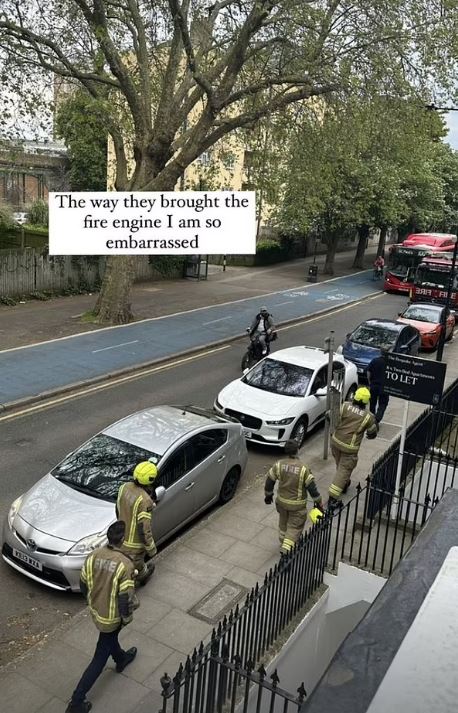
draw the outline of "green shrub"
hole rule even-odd
[[[153,256],[149,256],[149,263],[153,269],[157,271],[163,278],[173,278],[182,275],[186,258],[182,257],[161,255],[155,255]]]
[[[281,246],[277,241],[269,239],[258,241],[256,248],[255,265],[259,266],[271,264],[287,260],[289,256],[289,250],[286,248]]]
[[[0,231],[5,232],[10,230],[16,227],[12,212],[8,206],[0,204]]]
[[[47,227],[49,222],[49,214],[48,205],[47,201],[39,199],[32,203],[28,211],[28,221],[31,225]]]

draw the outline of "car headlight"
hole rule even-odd
[[[106,533],[105,531],[102,533],[95,533],[83,538],[78,542],[71,547],[66,554],[69,555],[85,555],[90,553],[95,549],[104,545],[107,541]]]
[[[22,495],[16,499],[12,504],[8,513],[8,525],[11,530],[12,528],[14,519],[16,515],[19,511],[22,501],[23,497],[23,495]]]
[[[336,354],[342,354],[343,352],[343,345],[339,345],[337,349],[336,350]]]
[[[290,418],[279,419],[281,420],[266,421],[267,426],[268,425],[287,425],[291,424],[294,420],[294,417],[288,417]]]

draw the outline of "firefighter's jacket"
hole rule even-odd
[[[95,550],[87,557],[81,573],[80,588],[87,601],[94,623],[99,630],[106,633],[114,631],[122,625],[130,622],[132,618],[134,591],[134,566],[129,557],[110,545]]]
[[[333,444],[342,452],[354,454],[358,452],[365,432],[367,431],[369,437],[376,437],[378,430],[375,417],[372,413],[349,402],[342,403],[340,411],[340,418],[331,439]]]
[[[317,488],[315,480],[309,468],[305,465],[296,457],[289,457],[276,462],[269,470],[265,484],[265,495],[272,495],[275,487],[275,481],[278,481],[278,485],[276,501],[278,505],[290,511],[299,510],[307,506],[307,492],[316,503],[322,499]]]
[[[116,510],[118,519],[123,520],[126,525],[126,530],[125,539],[123,543],[123,548],[129,553],[135,554],[146,551],[150,555],[156,554],[156,546],[153,538],[151,526],[154,503],[149,494],[141,487],[133,482],[125,483],[120,487],[118,494]]]

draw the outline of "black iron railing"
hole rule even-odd
[[[227,615],[213,631],[210,642],[205,646],[202,641],[199,647],[189,656],[172,679],[166,673],[163,679],[163,713],[167,712],[167,702],[173,698],[172,710],[197,713],[213,713],[214,708],[208,708],[211,668],[209,659],[224,656],[226,662],[234,662],[236,655],[245,666],[250,661],[253,669],[278,639],[294,618],[303,608],[311,596],[322,584],[329,557],[332,518],[325,516],[311,529],[304,534],[290,553],[265,575],[263,583],[255,586],[247,596],[243,606],[238,606]]]
[[[378,575],[390,576],[394,568],[413,542],[439,500],[439,495],[434,498],[427,492],[421,501],[409,498],[402,489],[398,498],[390,492],[377,489],[368,476],[365,487],[357,486],[357,494],[337,513],[333,522],[329,564],[330,570],[335,571],[340,560],[366,569]],[[384,505],[373,512],[370,508],[375,498]]]
[[[236,706],[238,713],[254,713],[280,711],[287,713],[301,712],[306,697],[306,693],[303,682],[298,688],[295,696],[279,686],[280,680],[276,670],[269,677],[263,665],[256,670],[253,662],[249,660],[244,668],[240,656],[236,656],[230,662],[227,647],[223,647],[222,656],[217,655],[215,645],[212,653],[203,661],[185,668],[180,676],[176,676],[173,681],[165,676],[161,679],[164,703],[163,711],[169,710],[173,713],[224,713],[234,713]],[[167,709],[167,701],[171,701],[171,705]]]
[[[458,380],[455,380],[444,392],[439,408],[431,408],[424,411],[407,429],[406,440],[400,480],[401,485],[406,485],[430,454],[441,452],[454,455],[458,453],[458,431],[456,427],[458,419]],[[371,517],[376,515],[379,510],[384,508],[395,489],[397,467],[400,444],[399,437],[374,465],[371,473],[371,477],[374,488],[380,491],[386,491],[386,496],[382,497],[381,493],[374,490],[371,496],[368,511]]]

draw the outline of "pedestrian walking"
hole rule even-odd
[[[279,529],[280,551],[282,555],[288,554],[298,540],[303,531],[307,516],[307,493],[311,496],[315,504],[315,508],[322,510],[322,499],[316,485],[315,480],[310,470],[298,457],[298,443],[294,440],[288,440],[285,444],[285,458],[276,462],[269,470],[265,483],[265,503],[270,505],[273,501],[275,483],[278,482],[276,501],[276,508],[279,515]]]
[[[340,410],[340,417],[335,430],[331,438],[331,451],[336,463],[336,472],[334,480],[329,489],[328,509],[333,510],[341,504],[341,498],[350,485],[352,473],[357,464],[359,451],[364,434],[371,439],[377,437],[378,427],[374,415],[365,409],[370,400],[370,390],[365,387],[360,387],[356,391],[352,401],[343,403]]]
[[[154,485],[157,475],[157,466],[149,461],[139,462],[133,472],[133,481],[125,483],[119,488],[116,507],[117,517],[126,523],[126,534],[121,550],[131,558],[138,573],[136,577],[136,585],[144,585],[154,571],[153,557],[156,553],[156,546],[153,538],[151,526],[152,522],[152,512],[155,506],[154,495]]]
[[[74,691],[65,713],[88,713],[92,707],[91,702],[86,699],[86,695],[102,672],[111,655],[116,665],[116,672],[121,673],[134,659],[137,653],[136,646],[124,651],[119,644],[118,638],[121,628],[131,622],[133,617],[134,575],[134,566],[131,560],[119,549],[125,536],[125,522],[117,521],[110,526],[107,531],[108,545],[95,550],[87,557],[81,573],[80,588],[87,601],[94,623],[99,631],[99,636],[94,655],[89,665],[83,674]]]
[[[370,393],[370,411],[373,413],[378,424],[382,421],[386,409],[389,401],[389,395],[384,392],[386,373],[387,356],[390,350],[382,347],[380,356],[374,358],[370,363],[367,370]]]

